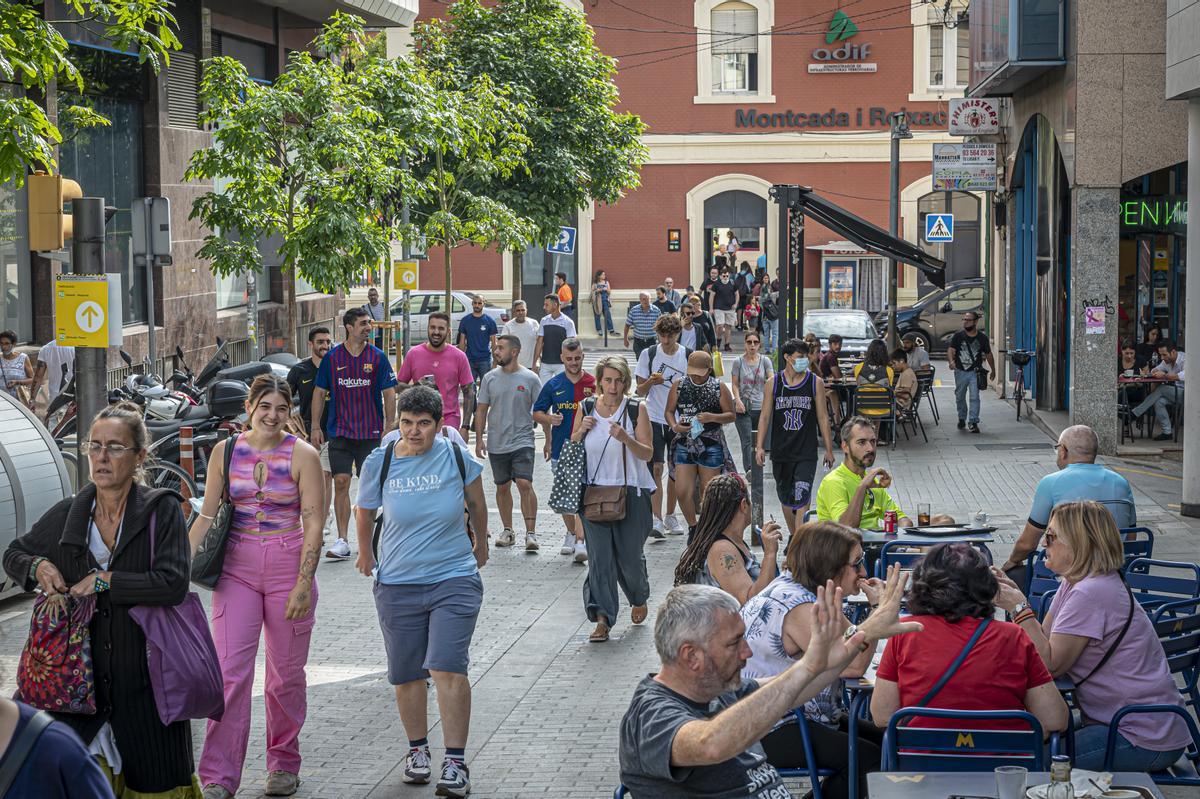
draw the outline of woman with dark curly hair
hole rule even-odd
[[[923,623],[923,632],[904,634],[889,640],[877,672],[870,710],[876,725],[884,728],[897,708],[918,706],[960,710],[1026,710],[1037,718],[1046,734],[1067,728],[1068,709],[1032,641],[1019,625],[993,619],[999,584],[979,551],[967,543],[946,543],[933,547],[915,567],[907,605],[913,620]],[[974,636],[979,627],[986,624],[958,668],[932,697],[929,693]],[[979,729],[1025,729],[1019,720],[974,721]],[[909,727],[954,727],[953,719],[912,718]]]

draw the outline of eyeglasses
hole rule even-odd
[[[102,451],[107,451],[110,456],[116,458],[128,453],[135,451],[137,448],[120,444],[104,444],[100,442],[92,441],[85,441],[80,444],[80,451],[86,454],[94,454],[99,455]]]
[[[848,564],[852,569],[853,567],[856,571],[860,569],[865,570],[865,552],[856,560]]]
[[[1058,537],[1056,533],[1047,531],[1042,535],[1045,541],[1047,546],[1054,544],[1057,540]]]
[[[745,340],[745,346],[757,346],[761,343],[756,339],[749,338]]]

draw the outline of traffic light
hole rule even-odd
[[[29,248],[33,251],[50,251],[62,249],[66,239],[72,237],[72,216],[63,210],[64,203],[83,196],[81,186],[76,181],[60,176],[38,172],[28,176],[27,182],[28,194],[28,222]]]

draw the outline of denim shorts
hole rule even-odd
[[[378,618],[384,641],[388,664],[388,679],[390,684],[397,685],[428,678],[430,670],[467,674],[469,663],[469,648],[482,603],[483,586],[480,574],[452,578],[429,585],[387,585],[375,581],[373,589]]]
[[[720,469],[724,463],[724,447],[719,443],[707,443],[702,453],[696,455],[690,454],[684,444],[676,444],[674,448],[674,462],[676,466],[687,465],[693,465],[711,469]]]

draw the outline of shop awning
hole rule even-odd
[[[805,215],[867,250],[914,266],[923,272],[931,283],[940,288],[945,286],[945,262],[929,254],[912,244],[859,217],[819,196],[808,187],[799,187],[798,191],[794,198]]]

